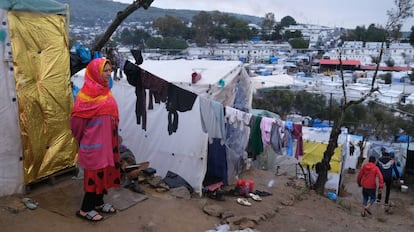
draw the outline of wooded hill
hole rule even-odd
[[[106,25],[115,18],[116,13],[126,8],[128,4],[118,2],[114,2],[110,0],[56,0],[59,2],[68,4],[70,11],[70,25],[87,26],[89,27],[101,25],[102,23]],[[146,10],[141,8],[126,18],[125,22],[142,22],[142,23],[154,21],[156,18],[168,15],[179,18],[185,22],[191,21],[192,17],[200,12],[195,10],[183,10],[163,9],[152,6]],[[260,25],[264,17],[260,17],[230,13],[228,14],[244,20],[250,23],[254,23]]]

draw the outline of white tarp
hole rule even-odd
[[[404,91],[396,90],[389,90],[385,91],[380,91],[380,92],[376,94],[378,99],[381,103],[388,104],[396,104],[400,102],[403,92]]]
[[[13,63],[11,55],[11,46],[10,39],[7,32],[8,28],[7,11],[0,9],[0,19],[2,23],[0,26],[0,119],[0,178],[0,196],[7,195],[23,191],[23,166],[21,159],[22,153],[22,149],[19,124],[18,119],[18,108],[15,87],[15,81],[13,75]]]
[[[284,87],[289,86],[294,84],[294,79],[292,76],[285,74],[281,74],[277,75],[263,76],[259,76],[251,77],[251,78],[254,89],[272,88],[277,87]]]

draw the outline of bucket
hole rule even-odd
[[[408,190],[408,186],[406,185],[401,185],[401,192],[407,192]]]
[[[244,187],[248,187],[249,192],[253,192],[254,188],[254,181],[252,180],[244,180],[238,179],[236,183],[238,185],[236,186]]]
[[[249,186],[250,191],[253,192],[254,188],[254,181],[252,180],[245,180],[245,184]]]

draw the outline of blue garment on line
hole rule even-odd
[[[287,153],[287,156],[293,156],[293,140],[292,136],[293,126],[293,122],[291,121],[286,121],[285,123],[285,127],[288,131],[288,137],[289,135],[287,149],[286,151]]]

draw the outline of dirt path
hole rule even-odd
[[[360,217],[361,190],[355,183],[356,174],[345,174],[343,182],[347,193],[336,202],[307,190],[303,180],[288,176],[276,176],[270,172],[253,169],[244,173],[241,178],[255,180],[255,189],[272,193],[271,196],[262,197],[262,202],[256,202],[249,198],[253,206],[247,207],[236,203],[237,196],[225,196],[225,201],[219,201],[204,197],[195,196],[190,199],[179,199],[173,196],[168,192],[160,193],[148,186],[142,186],[146,192],[147,199],[98,223],[92,223],[84,221],[72,215],[63,214],[65,204],[57,205],[58,210],[48,210],[45,205],[41,205],[35,210],[24,209],[20,202],[21,196],[12,196],[0,198],[0,225],[1,231],[42,231],[46,232],[67,231],[121,231],[125,232],[132,231],[157,232],[172,231],[205,231],[214,229],[224,221],[232,221],[232,231],[251,224],[257,231],[354,231],[414,231],[414,197],[412,187],[406,194],[394,189],[391,194],[392,207],[390,213],[386,214],[382,205],[375,205],[372,210],[374,215],[364,218]],[[70,179],[66,180],[53,186],[45,185],[35,189],[31,195],[45,194],[52,189],[61,188],[65,191],[75,191],[71,189],[65,189]],[[209,215],[202,211],[206,205],[215,206],[225,212],[226,217],[231,216],[227,219]],[[72,207],[77,207],[82,199],[74,199]],[[273,181],[273,185],[269,187],[269,181]],[[15,208],[14,214],[10,209]]]

